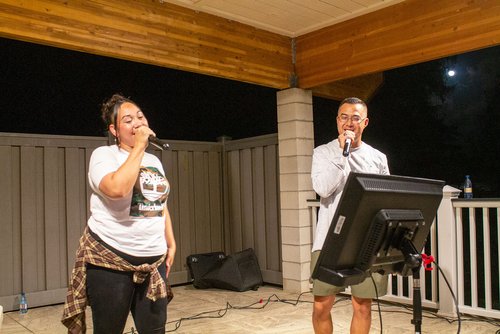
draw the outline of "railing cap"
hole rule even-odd
[[[448,185],[445,185],[443,188],[443,197],[446,198],[458,198],[458,197],[462,191],[461,190]]]

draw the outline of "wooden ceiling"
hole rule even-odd
[[[0,0],[0,36],[74,50],[215,76],[280,89],[295,87],[310,89],[317,95],[337,99],[350,94],[368,98],[381,81],[383,71],[500,44],[500,0],[436,0],[432,1],[412,0],[401,1],[361,0],[174,0],[178,5],[162,0]],[[324,20],[314,19],[312,12],[323,12],[316,7],[339,8],[355,4],[363,4],[363,8],[336,16],[327,10],[320,15]],[[249,6],[247,16],[240,8],[243,4]],[[295,13],[302,7],[302,15]],[[331,22],[335,24],[318,28]],[[254,14],[261,10],[261,16]],[[217,4],[219,12],[214,11]],[[260,8],[267,8],[264,13]]]
[[[170,3],[175,4],[198,11],[207,13],[249,25],[264,30],[290,37],[295,37],[369,13],[405,0],[164,0],[160,3]]]

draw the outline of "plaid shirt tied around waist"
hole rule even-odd
[[[88,304],[86,293],[86,263],[119,271],[129,271],[134,272],[133,277],[134,283],[142,284],[149,274],[151,275],[146,297],[153,301],[167,297],[167,288],[165,283],[158,270],[158,268],[166,258],[166,253],[158,260],[150,265],[146,263],[136,266],[131,264],[102,245],[92,237],[87,226],[79,242],[79,247],[77,251],[75,264],[69,286],[63,313],[62,323],[68,328],[68,333],[73,334],[86,333],[85,314],[85,309]]]

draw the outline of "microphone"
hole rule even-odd
[[[149,141],[149,143],[158,148],[161,150],[165,150],[169,149],[169,144],[162,141],[156,137],[152,135],[150,135],[148,139]]]
[[[349,156],[350,152],[351,144],[351,140],[350,138],[346,138],[346,139],[343,151],[343,156],[345,157]]]

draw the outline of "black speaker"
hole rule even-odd
[[[227,256],[219,261],[212,261],[213,265],[206,264],[204,268],[211,267],[199,277],[197,277],[193,271],[194,277],[193,285],[198,288],[217,288],[238,291],[256,290],[263,284],[263,280],[258,261],[253,249],[249,248],[240,252]],[[192,258],[201,259],[200,255],[207,255],[205,254],[192,255],[188,257],[188,267],[191,260],[191,267],[193,267]],[[198,274],[202,271],[198,269]]]
[[[220,267],[221,263],[226,257],[225,252],[210,252],[212,253],[195,254],[187,256],[187,266],[188,266],[193,284],[197,288],[210,288],[211,286],[206,283],[203,278],[207,273]]]

